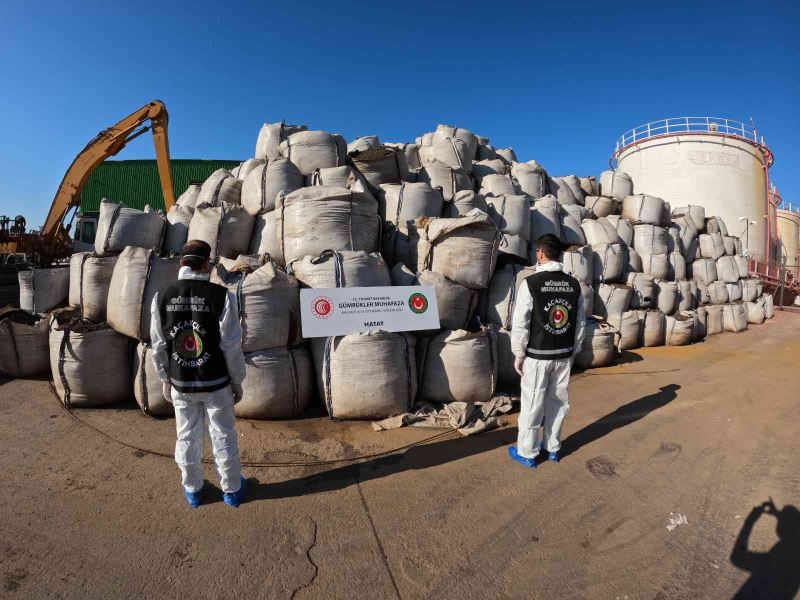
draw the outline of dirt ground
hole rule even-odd
[[[528,471],[508,459],[505,448],[516,439],[515,414],[504,418],[504,427],[466,439],[452,432],[405,451],[353,463],[245,469],[252,494],[237,511],[223,504],[212,467],[207,465],[207,503],[198,510],[188,509],[181,495],[178,470],[171,459],[127,447],[118,442],[169,454],[174,442],[173,421],[148,419],[134,407],[79,411],[80,423],[61,408],[44,381],[1,381],[0,394],[0,595],[11,598],[530,598],[690,599],[743,597],[792,598],[797,592],[800,569],[800,404],[796,377],[800,358],[800,314],[778,313],[774,320],[743,333],[718,335],[692,347],[642,349],[628,354],[615,366],[573,375],[562,463]],[[409,429],[374,433],[368,423],[335,423],[322,417],[286,422],[239,422],[243,460],[263,463],[312,462],[377,454],[437,435],[435,430]],[[750,512],[772,498],[779,512]]]

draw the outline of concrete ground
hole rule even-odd
[[[171,454],[174,438],[173,421],[148,419],[134,407],[77,411],[81,424],[60,407],[44,381],[3,381],[0,391],[0,595],[11,598],[529,598],[687,599],[744,597],[791,598],[797,593],[800,553],[800,404],[796,379],[800,355],[800,314],[779,313],[774,320],[740,334],[723,334],[691,347],[642,349],[627,354],[618,365],[573,376],[571,410],[565,425],[564,461],[528,471],[507,459],[506,447],[516,439],[515,415],[504,417],[504,427],[466,439],[453,432],[406,451],[350,464],[245,469],[252,492],[249,501],[236,511],[223,504],[212,468],[207,466],[207,505],[189,510],[180,493],[178,471],[172,460],[120,444]],[[374,433],[368,423],[334,423],[322,417],[286,422],[239,422],[243,460],[257,462],[312,462],[374,454],[438,435],[439,431],[411,429]],[[750,512],[772,499],[778,511]],[[741,532],[750,542],[736,544]]]

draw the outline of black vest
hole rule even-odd
[[[169,358],[169,374],[171,385],[180,392],[211,392],[229,385],[230,380],[225,359],[220,347],[220,332],[219,321],[225,305],[227,290],[223,287],[204,280],[193,280],[187,279],[176,282],[159,292],[159,307],[163,336],[166,341]]]
[[[548,360],[568,358],[573,354],[578,313],[578,303],[581,296],[580,284],[575,278],[560,271],[541,271],[524,279],[534,300],[530,321],[530,333],[527,351],[527,356],[537,359]]]

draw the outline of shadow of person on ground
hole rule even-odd
[[[792,505],[786,505],[779,511],[771,499],[758,506],[754,507],[746,519],[738,536],[730,557],[731,563],[738,568],[750,572],[751,576],[733,598],[736,600],[747,600],[755,598],[768,598],[772,600],[789,600],[795,598],[800,588],[800,510]],[[773,515],[777,521],[776,531],[779,541],[767,552],[755,552],[748,550],[748,544],[754,525],[763,514]]]
[[[669,384],[660,388],[660,391],[640,398],[621,406],[612,412],[572,434],[563,441],[560,454],[563,458],[577,451],[582,447],[595,441],[616,430],[642,419],[653,411],[666,405],[677,397],[677,392],[682,386],[675,384]]]
[[[377,479],[413,469],[426,469],[499,448],[515,441],[517,433],[515,428],[503,428],[467,437],[459,437],[412,447],[406,451],[332,469],[291,480],[267,484],[258,482],[255,478],[248,478],[248,501],[294,497],[317,493],[340,490],[356,483]]]

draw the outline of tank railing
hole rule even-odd
[[[755,127],[730,119],[714,117],[677,117],[658,120],[638,126],[620,136],[616,143],[615,151],[618,152],[629,145],[659,136],[686,133],[712,133],[740,138],[763,145],[763,136],[760,141]]]

